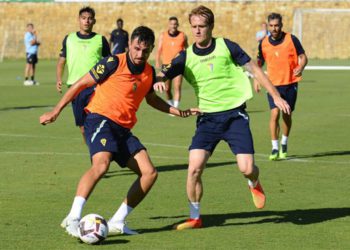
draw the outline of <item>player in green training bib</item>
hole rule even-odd
[[[177,56],[168,68],[159,73],[158,78],[159,82],[154,85],[154,89],[161,92],[165,90],[165,80],[174,78],[178,75],[183,75],[190,84],[194,88],[198,106],[202,113],[197,120],[197,128],[189,149],[189,161],[187,183],[187,192],[190,210],[190,218],[186,221],[175,226],[177,230],[192,228],[198,228],[202,226],[202,221],[200,215],[200,203],[203,193],[203,183],[201,177],[208,159],[212,154],[217,144],[222,140],[226,141],[235,155],[239,169],[248,180],[248,184],[256,207],[260,209],[265,206],[265,195],[258,177],[260,172],[254,162],[254,153],[253,140],[249,125],[249,117],[245,110],[245,104],[252,96],[250,81],[244,73],[243,68],[249,71],[271,95],[277,107],[286,113],[290,113],[290,107],[280,96],[277,91],[262,71],[241,48],[238,44],[223,38],[213,38],[212,33],[214,26],[214,13],[205,6],[199,6],[191,11],[189,19],[195,43]]]
[[[66,84],[69,87],[83,76],[99,61],[110,54],[110,50],[108,42],[106,38],[92,31],[93,27],[96,22],[94,9],[89,7],[85,7],[79,10],[79,31],[68,34],[63,40],[62,47],[58,61],[56,71],[56,88],[58,92],[62,92],[62,78],[65,65],[67,64],[68,72],[68,78]],[[79,126],[85,141],[84,132],[84,122],[86,115],[84,109],[88,102],[94,90],[94,87],[90,87],[81,92],[72,102],[72,107],[76,126]]]

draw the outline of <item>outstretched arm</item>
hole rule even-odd
[[[245,69],[250,72],[259,83],[260,84],[266,89],[273,99],[276,106],[285,113],[290,114],[290,107],[286,101],[282,98],[277,90],[262,70],[256,63],[251,60],[252,61],[250,61],[244,65]]]
[[[151,92],[147,94],[146,97],[147,104],[158,110],[163,112],[168,113],[181,117],[187,117],[193,115],[197,115],[200,113],[199,109],[195,108],[188,109],[183,111],[171,106],[158,96],[157,96],[155,92]]]
[[[39,119],[41,124],[44,125],[54,122],[56,120],[60,113],[66,105],[70,102],[83,90],[88,87],[92,86],[97,83],[95,81],[90,74],[91,73],[87,73],[70,87],[52,111],[43,114]]]

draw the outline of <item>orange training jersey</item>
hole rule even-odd
[[[136,113],[143,99],[149,92],[153,84],[153,69],[147,62],[143,72],[137,75],[131,73],[127,65],[127,54],[123,53],[116,56],[119,60],[118,67],[115,72],[108,77],[105,81],[100,84],[97,84],[94,95],[86,108],[86,110],[92,113],[97,113],[106,117],[107,117],[123,127],[131,129],[137,123]]]
[[[162,63],[165,64],[170,64],[172,59],[180,52],[185,49],[185,35],[184,33],[180,31],[178,35],[175,37],[170,36],[167,30],[163,34],[162,48],[161,52],[162,56]]]
[[[293,71],[298,65],[298,57],[297,52],[291,37],[291,33],[286,33],[284,40],[281,44],[275,46],[270,43],[268,37],[265,37],[262,42],[261,47],[263,56],[267,64],[267,70],[268,76],[272,83],[276,86],[284,85],[288,85],[292,83],[300,81],[301,77],[294,76]]]

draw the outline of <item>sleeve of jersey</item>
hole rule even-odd
[[[298,38],[293,35],[292,36],[291,35],[292,39],[294,45],[296,49],[297,55],[305,54],[305,52]]]
[[[107,40],[103,35],[102,38],[102,56],[105,57],[109,56],[110,54],[110,48],[109,44]]]
[[[162,68],[161,72],[165,75],[167,79],[172,79],[179,75],[183,75],[184,73],[186,58],[186,51],[182,51],[175,57],[167,67]]]
[[[68,35],[64,38],[64,39],[62,43],[62,46],[59,56],[62,57],[66,58],[66,43]]]
[[[109,56],[100,60],[89,72],[89,73],[97,83],[101,84],[102,83],[111,75],[117,70],[119,64],[119,60],[118,57],[114,56]]]
[[[242,66],[249,62],[251,59],[247,53],[242,49],[241,48],[238,44],[227,39],[224,39],[225,42],[230,52],[232,58],[238,65]]]

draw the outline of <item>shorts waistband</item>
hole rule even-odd
[[[240,106],[229,110],[228,110],[216,112],[204,112],[201,114],[207,116],[214,115],[219,115],[232,112],[233,111],[241,110],[246,108],[246,104],[245,103]]]

